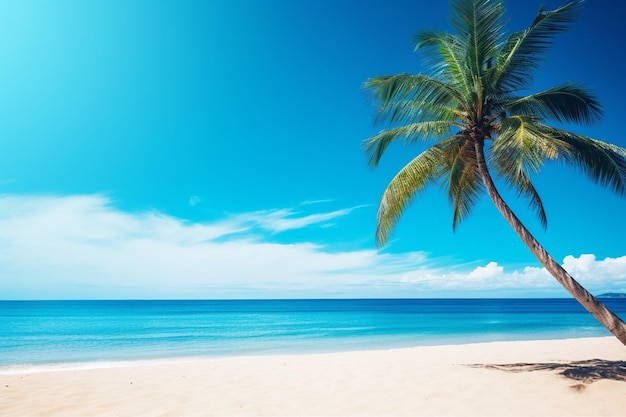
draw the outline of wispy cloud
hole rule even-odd
[[[326,203],[329,203],[334,201],[330,199],[320,199],[318,200],[309,200],[303,201],[303,202],[299,204],[303,206],[310,205]]]
[[[342,209],[324,213],[304,214],[293,209],[281,209],[257,211],[238,215],[231,217],[234,221],[246,224],[252,224],[272,233],[277,233],[289,230],[300,229],[313,225],[324,226],[332,225],[332,220],[349,215],[354,210],[364,206],[351,207],[353,208]]]
[[[118,209],[107,197],[100,195],[65,196],[0,196],[0,298],[156,298],[335,297],[451,296],[474,291],[559,291],[553,279],[541,268],[533,267],[510,271],[494,262],[470,270],[450,264],[444,268],[424,252],[398,253],[379,253],[374,250],[331,251],[325,246],[305,241],[278,243],[270,241],[269,234],[285,230],[323,225],[349,215],[354,208],[342,209],[324,213],[305,214],[286,209],[241,214],[205,223],[188,222],[156,211],[128,212]],[[606,291],[626,288],[626,257],[598,260],[592,255],[565,258],[565,265],[592,289]]]

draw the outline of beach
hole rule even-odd
[[[209,358],[183,358],[164,360],[58,366],[14,367],[0,368],[0,415],[6,416],[502,416],[626,416],[626,382],[604,377],[593,380],[593,373],[583,367],[593,360],[591,371],[604,366],[613,369],[626,359],[626,348],[612,337],[485,343],[330,353]],[[572,379],[560,374],[564,369],[580,370],[585,380]]]

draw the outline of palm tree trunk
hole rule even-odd
[[[474,140],[478,169],[489,196],[499,211],[533,254],[553,277],[588,311],[618,339],[622,344],[626,345],[626,324],[573,278],[539,243],[513,212],[500,195],[489,172],[484,153],[484,139]]]

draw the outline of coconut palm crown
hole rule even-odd
[[[586,87],[569,82],[530,95],[526,94],[540,62],[556,35],[569,27],[581,2],[569,2],[550,12],[541,8],[528,29],[505,36],[503,3],[496,0],[452,0],[451,4],[451,23],[454,33],[424,31],[415,36],[416,49],[427,52],[430,74],[403,74],[377,77],[367,80],[364,87],[371,92],[378,106],[378,119],[392,126],[364,141],[364,149],[370,156],[370,165],[376,167],[389,144],[397,140],[413,143],[424,141],[433,143],[400,170],[384,191],[379,204],[376,238],[377,245],[384,245],[406,206],[428,186],[436,185],[446,189],[453,210],[452,223],[453,229],[468,216],[478,200],[485,192],[531,251],[553,276],[626,346],[626,325],[573,279],[541,246],[504,201],[494,183],[495,177],[527,199],[545,228],[548,222],[542,201],[531,181],[532,175],[538,173],[546,161],[560,160],[585,172],[591,179],[621,195],[626,195],[626,149],[551,126],[547,122],[592,124],[602,117],[600,103]]]

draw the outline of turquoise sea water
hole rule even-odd
[[[611,335],[572,299],[368,299],[364,300],[309,300],[165,301],[0,301],[0,367],[15,365],[31,365],[206,356],[223,356],[321,352],[477,342],[606,336]],[[622,318],[626,318],[626,299],[606,299],[607,305]]]

